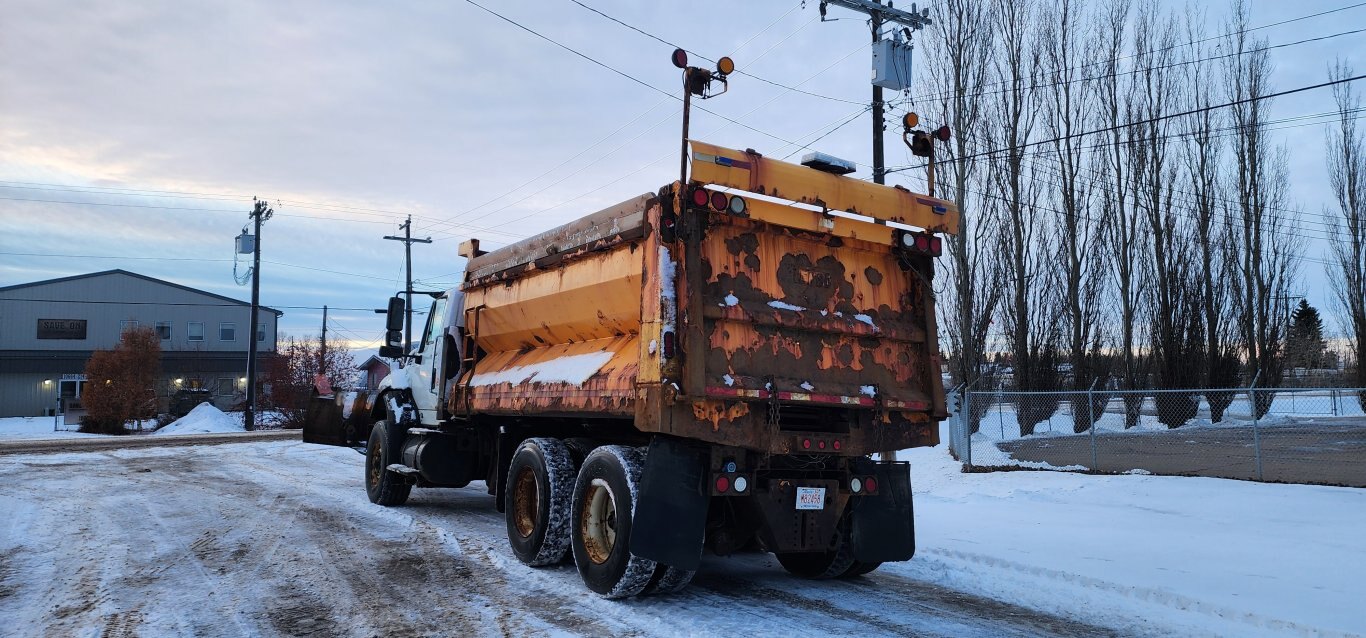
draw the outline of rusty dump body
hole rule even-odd
[[[690,184],[674,183],[530,239],[471,258],[463,287],[466,363],[447,401],[451,415],[545,416],[628,421],[635,429],[772,454],[817,453],[802,442],[818,440],[821,453],[854,456],[938,443],[936,421],[947,417],[935,325],[932,258],[905,248],[898,223],[937,233],[956,228],[957,209],[950,202],[693,141]],[[710,205],[711,196],[742,197],[744,210]],[[695,206],[692,191],[704,188],[709,205]]]

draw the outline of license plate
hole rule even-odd
[[[822,510],[824,506],[825,494],[826,489],[822,487],[798,487],[796,497],[796,510]]]

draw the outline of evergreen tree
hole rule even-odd
[[[1324,329],[1323,322],[1318,311],[1303,298],[1292,314],[1290,331],[1287,346],[1287,357],[1291,367],[1312,369],[1324,367],[1327,347],[1323,335]]]

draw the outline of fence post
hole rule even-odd
[[[963,457],[967,469],[972,470],[972,420],[973,416],[971,404],[971,383],[968,387],[964,388],[960,407],[961,417],[959,421],[961,426],[961,435],[963,438],[965,450]]]
[[[1094,412],[1094,400],[1093,396],[1095,387],[1100,378],[1095,378],[1087,392],[1087,405],[1089,422],[1092,462],[1091,469],[1094,471],[1099,471],[1097,460],[1097,442],[1096,438],[1097,422]]]
[[[1261,371],[1258,371],[1248,389],[1249,399],[1251,406],[1251,412],[1253,419],[1254,443],[1256,475],[1256,480],[1263,481],[1263,470],[1259,431],[1259,423],[1258,406],[1256,400],[1256,386],[1259,380]]]

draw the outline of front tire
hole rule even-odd
[[[365,480],[366,489],[369,500],[373,503],[385,506],[397,506],[405,503],[411,492],[411,484],[402,476],[387,469],[389,465],[398,462],[399,437],[390,433],[391,425],[386,421],[380,421],[375,423],[371,431],[366,451]]]
[[[574,462],[569,447],[562,441],[550,438],[532,438],[521,443],[511,460],[505,486],[505,517],[509,543],[513,552],[522,563],[532,566],[542,566],[561,562],[570,549],[570,514],[576,475]]]
[[[629,550],[629,540],[640,475],[645,459],[644,453],[634,448],[612,445],[597,448],[586,457],[575,484],[572,509],[572,544],[575,563],[583,581],[589,589],[609,599],[623,598],[640,594],[650,583],[658,565],[654,561],[633,555]]]

